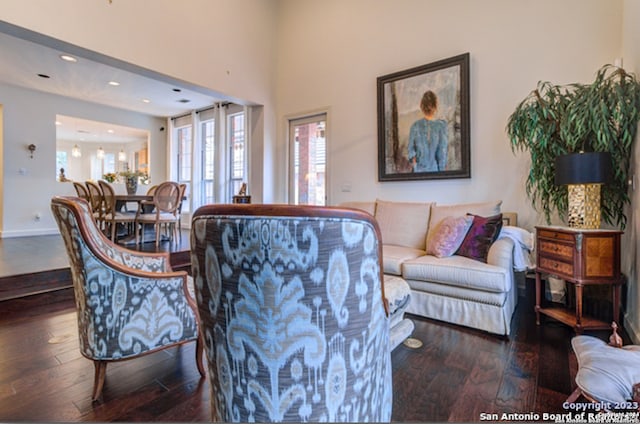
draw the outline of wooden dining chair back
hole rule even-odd
[[[169,229],[170,236],[174,239],[176,234],[178,219],[178,210],[180,199],[180,189],[178,183],[170,181],[166,181],[158,185],[157,189],[155,190],[153,199],[154,211],[150,213],[141,213],[141,207],[136,215],[136,223],[141,224],[141,242],[144,242],[144,226],[147,224],[154,224],[155,228],[155,240],[158,247],[161,235],[160,231],[163,227]]]
[[[187,342],[196,341],[196,364],[201,376],[205,375],[202,359],[202,340],[199,333],[195,301],[193,295],[193,281],[185,271],[172,271],[169,252],[140,252],[127,249],[111,242],[96,225],[87,202],[81,198],[56,196],[51,199],[51,209],[60,230],[68,256],[76,305],[80,353],[94,363],[95,376],[92,399],[96,400],[101,395],[105,380],[107,363],[134,358]],[[131,378],[131,389],[136,391],[140,383],[138,376]],[[118,390],[129,377],[121,375],[118,382]]]
[[[184,201],[186,200],[185,197],[187,186],[185,183],[179,183],[180,192],[179,193],[179,203],[177,211],[178,219],[177,228],[178,226],[178,232],[177,230],[178,236],[180,241],[182,241],[181,232],[182,224],[181,226],[182,209]]]
[[[191,261],[202,333],[208,359],[212,421],[264,422],[281,421],[308,422],[364,421],[383,422],[391,420],[392,396],[389,320],[382,280],[382,251],[380,231],[376,220],[367,213],[351,209],[282,205],[215,205],[201,206],[194,214],[191,227]]]
[[[111,241],[116,242],[117,229],[119,224],[123,224],[129,228],[131,234],[135,229],[135,213],[124,213],[116,209],[116,197],[114,188],[107,182],[100,179],[98,183],[101,189],[103,196],[104,213],[103,220],[105,227],[105,233],[110,235]]]
[[[93,214],[95,220],[99,228],[104,229],[103,217],[104,215],[104,199],[103,195],[102,190],[98,184],[92,181],[86,181],[85,184],[87,191],[89,195],[89,201]]]
[[[79,182],[75,181],[74,180],[73,185],[75,190],[78,197],[82,198],[88,201],[90,200],[90,198],[89,194],[85,185]]]
[[[153,200],[144,200],[140,202],[140,207],[142,207],[143,208],[142,213],[149,213],[153,212],[154,207],[153,202]],[[158,185],[153,185],[147,190],[146,194],[151,197],[155,192],[156,188],[157,189]]]

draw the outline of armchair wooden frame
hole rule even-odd
[[[78,315],[78,324],[81,354],[94,362],[94,383],[92,399],[97,400],[101,395],[105,380],[107,363],[130,359],[196,340],[195,358],[198,371],[204,378],[203,345],[193,287],[189,285],[191,279],[185,271],[172,271],[168,252],[144,252],[129,250],[110,241],[98,228],[92,218],[88,202],[81,198],[57,196],[51,199],[52,211],[61,231],[69,258]],[[124,346],[120,340],[133,314],[149,320],[146,328],[160,328],[159,323],[154,324],[142,306],[136,310],[137,305],[147,300],[160,299],[160,303],[175,302],[161,311],[177,312],[173,319],[189,320],[171,327],[183,329],[176,334],[168,335],[164,327],[144,340],[135,338],[136,347]],[[105,326],[107,314],[115,324],[108,331],[108,340],[100,338],[99,329]],[[141,300],[126,304],[127,292]],[[104,297],[109,300],[109,305],[95,304]],[[111,296],[107,295],[111,281],[115,287],[111,292]],[[93,292],[91,287],[97,285],[101,287],[99,292]],[[127,336],[139,337],[138,332],[128,332]],[[116,299],[120,299],[121,304],[115,307]],[[190,326],[188,332],[184,322],[188,322]],[[163,325],[167,325],[165,313]],[[111,310],[98,312],[102,308]],[[127,343],[133,345],[133,340]]]

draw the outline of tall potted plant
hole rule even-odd
[[[640,86],[635,76],[621,68],[606,64],[597,73],[594,82],[588,85],[574,84],[563,86],[542,82],[518,105],[508,120],[507,128],[512,150],[529,151],[531,158],[531,167],[526,183],[526,192],[536,209],[541,208],[548,223],[554,210],[563,218],[567,207],[567,187],[555,185],[555,158],[560,155],[576,152],[609,152],[612,157],[614,173],[612,182],[602,187],[602,218],[606,222],[624,229],[626,225],[626,216],[622,207],[630,202],[628,194],[628,182],[630,159],[638,122],[640,118]]]

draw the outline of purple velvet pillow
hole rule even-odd
[[[456,254],[460,256],[464,256],[473,259],[486,263],[489,250],[492,244],[497,238],[501,230],[503,223],[501,214],[488,217],[482,217],[477,215],[467,214],[473,216],[473,222]]]

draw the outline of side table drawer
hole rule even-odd
[[[566,275],[570,277],[574,275],[573,263],[567,263],[545,257],[540,257],[538,266],[540,270],[553,274],[557,273]]]
[[[564,241],[569,242],[574,242],[574,236],[571,234],[565,232],[548,229],[544,229],[538,228],[537,232],[538,238],[545,238]]]
[[[569,245],[563,244],[543,239],[539,239],[539,248],[541,253],[545,253],[554,255],[567,260],[572,261],[573,257],[574,245]]]

